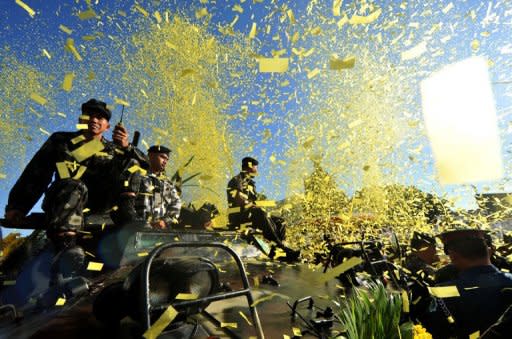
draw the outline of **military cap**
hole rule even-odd
[[[242,160],[242,168],[250,168],[254,165],[258,165],[259,164],[257,160],[251,157],[244,157]]]
[[[444,232],[438,235],[445,246],[450,243],[462,239],[473,238],[477,238],[485,240],[485,235],[487,231],[478,229],[455,229],[457,230],[452,230]]]
[[[172,151],[170,149],[164,146],[160,145],[153,145],[148,149],[148,153],[163,153],[168,154]]]
[[[99,113],[109,121],[111,117],[111,112],[107,107],[106,103],[95,99],[94,98],[82,104],[81,109],[83,114],[92,113]]]
[[[425,233],[415,231],[411,240],[410,246],[415,249],[419,249],[430,245],[435,245],[436,241],[435,238]]]

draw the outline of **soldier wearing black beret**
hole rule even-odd
[[[103,213],[112,208],[113,199],[110,195],[115,189],[117,179],[122,171],[123,164],[134,155],[134,148],[128,143],[128,134],[124,126],[116,126],[113,135],[113,142],[107,140],[103,135],[110,127],[109,121],[112,114],[106,103],[92,98],[81,105],[81,113],[79,121],[85,128],[72,132],[54,132],[32,158],[10,192],[5,214],[6,224],[14,228],[24,222],[24,218],[44,193],[45,197],[42,206],[45,213],[47,234],[54,244],[57,251],[65,250],[75,246],[76,234],[84,225],[84,210],[88,209],[90,213]]]
[[[116,223],[125,225],[129,224],[141,227],[145,227],[159,229],[168,229],[178,222],[181,206],[181,201],[176,188],[166,175],[165,171],[169,158],[170,149],[161,145],[155,145],[148,148],[149,166],[149,172],[142,169],[134,170],[130,169],[124,173],[123,180],[125,184],[121,193],[118,213],[115,218]]]

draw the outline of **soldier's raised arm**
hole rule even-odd
[[[9,193],[8,203],[6,207],[6,218],[10,223],[18,215],[24,216],[28,213],[43,194],[52,180],[55,170],[55,140],[58,136],[54,133],[43,145],[37,152],[25,168],[21,175]]]

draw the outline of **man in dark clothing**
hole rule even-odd
[[[496,322],[499,318],[512,303],[512,275],[498,271],[496,267],[491,264],[489,250],[484,237],[484,232],[479,230],[459,230],[443,233],[441,237],[445,247],[445,251],[450,257],[453,264],[459,272],[458,279],[444,282],[441,286],[452,286],[460,296],[445,296],[438,299],[436,312],[438,316],[430,319],[429,323],[425,325],[435,338],[446,338],[450,336],[449,327],[444,320],[451,317],[454,323],[454,331],[457,338],[465,338],[479,331],[481,334]]]
[[[115,221],[122,224],[135,223],[142,226],[159,229],[166,229],[177,223],[180,214],[181,204],[181,200],[175,187],[165,174],[165,170],[169,157],[170,149],[164,146],[158,145],[149,147],[148,154],[150,167],[149,172],[135,165],[127,169],[123,175],[123,187],[120,198],[118,213]]]
[[[242,159],[242,171],[230,180],[227,186],[227,197],[229,210],[230,212],[228,217],[231,227],[239,227],[243,224],[250,222],[255,229],[261,229],[265,238],[275,242],[280,245],[284,239],[286,230],[284,224],[281,222],[276,223],[269,214],[261,207],[257,207],[258,194],[256,191],[256,185],[253,179],[258,174],[258,161],[250,157],[246,157]]]
[[[43,194],[45,195],[42,207],[45,212],[48,237],[52,240],[58,250],[74,246],[76,234],[84,225],[84,208],[92,213],[103,213],[112,208],[112,196],[119,176],[128,159],[135,156],[135,148],[129,144],[127,130],[121,125],[116,125],[113,134],[113,143],[103,138],[103,133],[108,130],[111,113],[104,102],[92,99],[81,105],[82,114],[79,121],[87,125],[86,129],[75,132],[57,132],[51,135],[30,161],[10,192],[5,214],[6,222],[15,227],[21,223],[23,219]]]

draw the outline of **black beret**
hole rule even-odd
[[[172,151],[170,149],[164,146],[160,145],[153,145],[148,149],[148,153],[163,153],[168,154]]]
[[[258,165],[258,161],[255,159],[251,157],[246,157],[242,159],[242,168],[250,168],[254,165]]]
[[[414,232],[413,236],[411,240],[411,248],[416,249],[420,249],[424,247],[431,246],[436,244],[436,242],[435,238],[425,233],[418,232]]]
[[[111,112],[107,107],[106,103],[95,99],[90,99],[90,100],[82,104],[81,109],[83,114],[92,113],[99,113],[109,121],[111,118]]]
[[[484,240],[485,238],[485,234],[488,231],[477,229],[455,229],[457,230],[452,230],[442,233],[437,237],[440,237],[442,241],[445,246],[450,243],[462,239],[474,238],[478,238]]]

